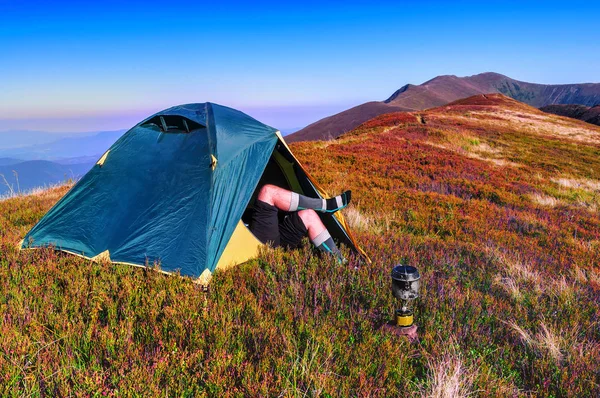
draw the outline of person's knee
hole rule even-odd
[[[301,219],[305,225],[307,229],[316,224],[320,224],[321,222],[319,217],[315,211],[316,210],[310,209],[306,209],[304,210],[298,211],[298,215]]]
[[[266,184],[261,187],[261,188],[258,195],[258,199],[264,202],[270,203],[272,198],[274,197],[277,187],[271,184]]]
[[[326,229],[318,214],[314,210],[310,209],[298,211],[298,215],[304,224],[307,230],[309,238],[313,240],[322,232]]]

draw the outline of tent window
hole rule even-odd
[[[164,133],[189,133],[194,130],[206,127],[185,117],[174,115],[159,115],[152,118],[143,124],[143,126],[153,125],[157,127]]]

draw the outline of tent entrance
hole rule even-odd
[[[320,198],[319,191],[312,183],[308,175],[294,157],[285,144],[279,141],[275,147],[249,203],[242,217],[242,220],[245,226],[249,227],[251,220],[253,208],[260,190],[264,185],[269,184],[275,185],[300,194],[315,198]],[[343,226],[340,223],[337,218],[330,213],[318,213],[322,221],[334,239],[340,243],[352,248],[356,247],[354,243]],[[279,215],[280,219],[284,217],[286,212],[280,210]]]
[[[296,174],[296,165],[285,157],[280,151],[281,147],[280,142],[275,147],[249,203],[241,219],[245,225],[250,225],[253,208],[258,196],[260,190],[264,185],[271,184],[301,194],[305,194]],[[280,216],[284,217],[284,212],[280,212]]]

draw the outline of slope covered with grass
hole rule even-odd
[[[373,263],[370,267],[353,258],[347,266],[314,255],[310,249],[288,252],[266,249],[258,259],[226,272],[217,272],[207,294],[189,280],[135,267],[95,263],[49,250],[17,251],[15,245],[67,189],[0,202],[0,395],[59,395],[294,396],[439,396],[475,394],[483,396],[598,396],[600,360],[600,128],[548,114],[498,95],[476,97],[424,112],[381,115],[335,141],[294,144],[293,150],[330,192],[352,189],[354,204],[344,211]],[[400,262],[418,266],[422,276],[422,296],[417,303],[420,342],[412,344],[382,329],[396,307],[388,286],[391,267]]]

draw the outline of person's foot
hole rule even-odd
[[[351,192],[352,191],[348,190],[337,196],[326,200],[326,207],[325,212],[332,213],[340,210],[346,207],[350,203],[351,197]]]

